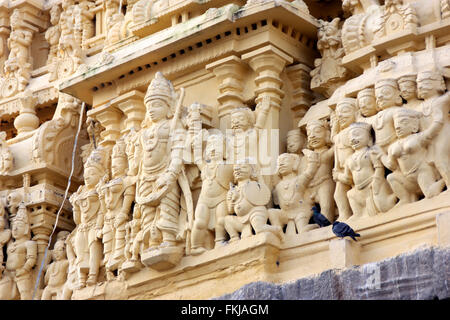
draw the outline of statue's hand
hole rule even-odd
[[[29,272],[24,268],[20,268],[16,270],[15,273],[16,277],[19,277],[26,274],[27,273]]]
[[[96,237],[97,239],[101,239],[103,234],[102,231],[102,229],[101,228],[97,228],[96,231]]]
[[[126,214],[122,212],[116,216],[114,223],[114,227],[117,228],[121,225],[126,222],[127,218],[127,214]]]

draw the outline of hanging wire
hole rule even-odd
[[[63,200],[58,211],[56,216],[56,220],[51,234],[50,235],[47,247],[46,246],[44,257],[41,264],[33,293],[32,300],[34,300],[39,284],[42,273],[47,257],[48,251],[52,241],[52,237],[56,229],[61,211],[67,198],[72,178],[74,171],[75,156],[77,147],[79,134],[81,130],[85,106],[85,102],[82,102],[79,121],[78,128],[75,138],[73,150],[72,155],[71,170],[68,181]]]

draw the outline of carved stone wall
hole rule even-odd
[[[359,0],[330,2],[270,0],[250,1],[125,1],[56,0],[48,2],[5,2],[0,5],[0,76],[0,248],[5,247],[0,266],[0,299],[203,299],[226,295],[249,283],[260,281],[282,283],[356,265],[364,266],[403,254],[424,245],[445,248],[449,243],[450,130],[449,55],[450,10],[447,1]],[[361,235],[357,242],[336,234],[332,225],[343,221]],[[63,199],[70,175],[67,202]],[[347,297],[341,291],[331,297]]]

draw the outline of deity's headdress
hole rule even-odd
[[[103,175],[105,174],[108,166],[107,165],[107,152],[103,147],[99,147],[95,149],[94,149],[89,156],[84,165],[85,168],[92,167],[98,169],[102,176]]]
[[[374,88],[368,87],[369,88],[365,88],[359,91],[357,95],[357,98],[366,97],[364,96],[369,96],[375,98],[375,95]]]
[[[12,220],[12,224],[18,223],[19,222],[23,223],[26,227],[25,235],[30,235],[30,226],[29,222],[28,211],[24,202],[21,202],[18,208],[17,214],[15,216]]]
[[[422,71],[417,74],[417,82],[419,82],[423,80],[430,80],[434,81],[439,82],[438,90],[443,92],[446,88],[444,79],[442,74],[438,69],[434,68],[433,69]]]
[[[122,158],[126,160],[128,159],[126,152],[126,144],[124,138],[120,138],[120,139],[116,141],[116,143],[113,148],[111,158]]]
[[[395,79],[391,78],[387,78],[385,79],[379,79],[375,84],[375,89],[379,88],[383,86],[390,86],[396,89],[397,90],[399,90],[397,81]]]
[[[341,99],[340,100],[336,105],[336,109],[343,105],[350,105],[352,108],[356,110],[357,105],[356,100],[357,99],[353,98],[346,97]]]
[[[410,81],[415,82],[416,80],[417,75],[415,74],[406,74],[408,75],[404,75],[400,77],[397,81],[398,81],[398,84],[400,84],[404,82]]]
[[[175,91],[171,82],[165,78],[161,72],[157,72],[154,78],[151,82],[147,90],[146,94],[144,98],[144,104],[151,100],[160,99],[166,102],[171,111],[170,113],[173,114],[174,110],[171,109],[174,108],[176,96]]]

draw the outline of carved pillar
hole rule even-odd
[[[298,122],[299,122],[311,105],[311,102],[313,98],[313,94],[310,88],[310,83],[311,79],[310,74],[311,68],[301,63],[286,68],[287,74],[293,86],[293,98],[291,108],[292,112],[294,116],[294,123],[296,128]]]
[[[9,19],[9,15],[8,11],[7,4],[4,3],[0,5],[0,75],[4,75],[4,63],[9,55],[9,51],[7,45],[7,38],[8,40],[10,34]]]
[[[36,114],[35,107],[36,99],[33,95],[31,91],[26,91],[18,98],[20,107],[19,115],[14,121],[14,125],[18,133],[19,134],[31,131],[37,129],[39,125],[39,119]]]
[[[122,112],[114,106],[107,104],[107,105],[94,109],[88,112],[88,116],[99,121],[101,125],[106,129],[101,132],[101,138],[102,142],[100,144],[105,147],[111,148],[120,137],[120,124],[122,116]]]
[[[271,103],[271,107],[265,126],[268,129],[275,129],[279,128],[279,112],[284,94],[282,88],[282,82],[280,75],[286,64],[289,64],[293,62],[293,58],[284,53],[280,50],[270,45],[269,45],[246,54],[242,55],[242,59],[248,63],[257,74],[255,81],[257,88],[255,93],[257,94],[256,103],[260,103],[265,96],[270,97]]]
[[[269,97],[271,102],[271,106],[267,116],[264,128],[268,130],[259,131],[258,144],[258,157],[261,168],[261,172],[269,188],[272,187],[271,175],[276,174],[276,159],[280,153],[279,142],[279,114],[284,93],[281,88],[283,83],[280,76],[286,65],[293,62],[293,58],[284,53],[280,50],[270,45],[269,45],[246,54],[242,55],[242,59],[247,62],[256,73],[255,83],[257,87],[255,91],[256,96],[255,103],[260,103],[264,97]]]
[[[38,249],[38,253],[36,266],[34,270],[34,279],[36,280],[45,254],[45,250],[48,244],[49,238],[53,228],[56,218],[56,213],[58,209],[56,207],[41,203],[28,206],[30,211],[31,230],[33,234],[32,240],[37,242]],[[39,288],[43,288],[44,282],[44,274],[41,274],[41,280],[40,278]],[[46,264],[50,259],[50,252],[48,252],[47,255]]]
[[[141,123],[145,116],[146,109],[144,103],[143,104],[145,94],[136,90],[132,91],[118,97],[114,103],[118,105],[116,106],[125,114],[126,118],[124,123],[125,127],[121,132],[125,134],[130,131],[131,128],[134,128],[137,132],[140,128]]]
[[[244,86],[242,80],[245,68],[241,59],[235,56],[230,56],[207,65],[206,69],[212,71],[218,79],[219,83],[219,91],[220,93],[217,99],[220,104],[218,112],[220,130],[225,130],[230,127],[230,110],[243,106],[243,88]]]

